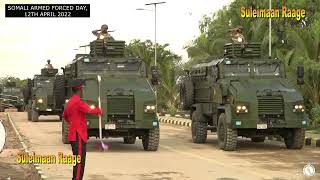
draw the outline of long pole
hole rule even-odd
[[[269,58],[271,58],[271,16],[269,19]],[[271,12],[271,0],[269,0],[269,9]]]
[[[155,42],[155,66],[157,66],[157,18],[156,14],[157,14],[156,10],[157,4],[154,4],[154,19],[155,17],[154,23],[155,21],[154,27],[155,27],[154,31],[155,37],[154,36]]]

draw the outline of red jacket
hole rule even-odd
[[[96,108],[92,109],[86,103],[81,100],[79,95],[73,95],[69,100],[65,107],[63,115],[65,120],[69,123],[68,141],[76,141],[76,132],[78,133],[81,138],[84,142],[87,142],[88,137],[87,132],[87,128],[86,113],[98,115],[99,115],[103,114],[100,108]]]

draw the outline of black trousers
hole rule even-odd
[[[81,157],[81,163],[77,163],[77,165],[73,167],[73,176],[72,180],[82,180],[83,178],[84,170],[85,166],[86,152],[86,144],[80,137],[78,133],[76,135],[76,141],[72,141],[70,142],[71,144],[73,155],[80,155]]]

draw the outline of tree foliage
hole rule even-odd
[[[9,83],[7,82],[15,82],[15,86],[18,88],[22,88],[25,87],[26,83],[27,85],[27,80],[25,79],[21,79],[16,77],[10,76],[6,76],[8,77],[4,77],[0,78],[0,85],[3,86],[7,86],[5,85]]]
[[[160,84],[156,87],[157,91],[157,98],[158,106],[162,109],[169,110],[176,109],[178,104],[177,103],[177,96],[178,92],[176,83],[177,81],[177,74],[181,71],[181,67],[180,63],[181,57],[175,54],[168,49],[169,44],[162,44],[164,45],[157,44],[157,65],[159,70],[160,76]],[[154,64],[154,54],[155,56],[154,48],[154,44],[149,40],[144,41],[138,40],[132,40],[126,47],[126,55],[130,56],[139,57],[145,62],[148,70],[148,74],[150,74],[150,69]]]

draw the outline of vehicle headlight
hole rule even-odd
[[[145,105],[144,112],[149,113],[154,113],[156,108],[156,106],[154,105]]]
[[[40,98],[36,101],[39,103],[43,103],[43,100],[44,99]]]
[[[90,109],[95,109],[96,108],[95,105],[90,105]]]
[[[236,113],[248,113],[248,106],[246,105],[237,105],[236,108]]]
[[[305,110],[304,105],[302,104],[295,104],[293,110],[293,112],[304,112]]]

